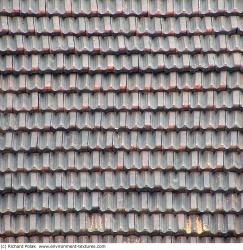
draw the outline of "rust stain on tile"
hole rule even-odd
[[[189,218],[186,224],[186,225],[185,229],[187,234],[191,234],[194,230],[197,234],[201,234],[207,231],[208,231],[208,225],[205,224],[200,217],[196,217],[195,225],[193,225],[192,220],[193,219]]]
[[[103,223],[102,218],[101,216],[95,217],[97,216],[92,216],[91,223],[90,231],[102,231],[103,227]]]
[[[191,234],[192,232],[192,222],[191,218],[189,218],[186,224],[186,228],[185,229],[187,234]]]
[[[199,234],[201,234],[205,232],[206,231],[208,231],[208,227],[207,225],[203,223],[202,219],[199,217],[197,217],[196,220],[196,232]]]

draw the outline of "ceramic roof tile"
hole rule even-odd
[[[242,1],[238,0],[155,0],[91,0],[44,0],[8,1],[0,0],[0,195],[0,242],[175,242],[242,242],[243,177],[242,172],[243,160],[242,109],[243,105],[242,48]]]
[[[6,2],[2,0],[0,3],[0,14],[9,14],[13,13],[15,14],[36,15],[40,16],[45,14],[52,15],[83,15],[87,16],[92,15],[141,15],[156,15],[160,16],[183,15],[215,15],[219,13],[222,14],[240,14],[243,8],[240,0],[229,1],[225,0],[216,2],[212,0],[204,1],[199,1],[185,0],[181,1],[175,0],[171,1],[161,0],[153,1],[149,0],[137,1],[132,0],[112,1],[108,0],[102,1],[91,1],[69,0],[63,4],[61,0],[46,0],[39,3],[35,0],[30,0],[22,2],[20,1],[12,1]]]
[[[0,107],[0,111],[16,112],[23,111],[51,111],[60,112],[64,110],[67,111],[82,111],[82,112],[90,110],[99,111],[107,110],[108,111],[139,111],[176,111],[183,110],[187,111],[192,110],[198,110],[203,111],[204,109],[215,110],[227,110],[231,109],[242,110],[242,92],[239,90],[235,90],[230,92],[226,91],[216,92],[217,91],[195,92],[169,92],[167,95],[166,92],[148,92],[144,93],[140,92],[128,93],[123,92],[121,93],[103,92],[99,93],[64,93],[60,92],[54,93],[39,93],[35,92],[27,93],[0,93],[2,101]]]
[[[162,215],[154,215],[143,214],[139,215],[131,213],[126,214],[112,214],[106,213],[102,214],[96,213],[91,214],[83,213],[78,214],[72,213],[65,214],[59,213],[54,214],[34,214],[33,216],[27,215],[28,216],[18,215],[18,218],[14,215],[5,215],[1,216],[2,226],[1,231],[6,231],[15,235],[22,233],[28,235],[32,233],[45,233],[51,225],[51,233],[61,232],[78,234],[79,232],[86,233],[103,233],[110,232],[111,230],[117,233],[134,231],[137,233],[147,234],[152,233],[164,235],[166,231],[170,231],[172,235],[178,232],[183,233],[187,232],[189,235],[197,233],[199,235],[203,233],[207,234],[211,230],[215,236],[220,235],[225,235],[228,230],[238,236],[241,234],[241,224],[242,216],[232,214],[222,215],[222,222],[226,224],[229,220],[236,223],[230,223],[227,227],[223,227],[214,223],[221,218],[221,214],[212,215],[210,214],[205,214],[201,216],[195,215],[187,215],[179,214],[175,216],[170,214]],[[153,229],[153,224],[147,222],[154,217],[159,221],[158,228],[157,230]],[[183,216],[183,221],[178,226],[178,221],[181,216]],[[85,227],[82,222],[83,218],[88,226],[89,227]],[[201,227],[197,227],[196,224],[201,224]],[[132,218],[136,222],[132,224]],[[43,223],[37,223],[37,220]]]
[[[139,191],[139,189],[150,191],[162,191],[187,192],[196,191],[201,193],[206,191],[213,192],[225,192],[228,190],[229,192],[238,193],[242,192],[242,175],[234,172],[219,172],[213,173],[209,171],[197,172],[189,172],[181,171],[178,173],[170,172],[164,172],[157,170],[151,172],[130,170],[125,173],[121,171],[117,172],[106,171],[104,172],[94,172],[90,173],[84,172],[57,172],[53,173],[49,172],[38,173],[34,172],[30,173],[6,173],[1,176],[1,183],[0,190],[6,192],[27,192],[44,191],[48,192],[75,191],[127,191]],[[215,177],[217,181],[215,183]]]
[[[120,34],[129,35],[133,34],[142,35],[165,36],[180,36],[188,34],[192,35],[213,34],[223,33],[222,34],[242,33],[242,16],[226,16],[204,17],[166,17],[135,17],[131,16],[121,17],[70,17],[61,17],[57,16],[43,17],[27,17],[17,16],[13,17],[7,16],[1,16],[0,21],[0,34],[14,34],[36,35],[34,34],[43,35],[74,35],[76,36],[88,34],[93,35],[105,35]]]
[[[121,73],[123,74],[114,74],[104,75],[100,74],[90,75],[73,73],[68,75],[60,74],[41,74],[27,75],[25,74],[0,76],[0,91],[3,92],[17,92],[15,93],[36,91],[41,92],[51,92],[49,91],[61,92],[66,91],[73,92],[82,90],[87,92],[108,91],[116,92],[119,91],[126,92],[135,91],[142,91],[146,92],[151,91],[170,91],[181,90],[185,91],[214,90],[223,90],[227,88],[228,90],[241,89],[243,86],[243,78],[241,72],[232,72],[223,71],[219,72],[211,72],[205,73],[199,72],[195,72],[195,74],[174,72],[168,73],[162,73],[152,74],[153,73],[140,74],[136,73],[132,74]]]
[[[15,37],[7,35],[0,38],[0,52],[2,53],[37,53],[37,54],[45,52],[46,53],[77,53],[100,54],[100,53],[115,54],[119,53],[121,54],[146,52],[172,54],[179,52],[193,54],[201,52],[209,53],[212,52],[218,53],[227,51],[234,52],[238,52],[242,50],[241,36],[235,35],[230,36],[222,35],[195,36],[189,37],[185,36],[177,37],[155,37],[155,38],[147,36],[140,37],[134,36],[127,37],[123,36],[119,36],[115,37],[109,36],[104,37],[100,36],[89,37],[83,36],[78,37],[72,36],[63,37],[61,36],[50,36],[46,35],[38,37],[36,36],[28,36],[18,35]]]
[[[41,211],[42,208],[45,208],[45,212],[53,212],[57,210],[64,212],[73,211],[77,212],[82,211],[89,211],[112,212],[124,211],[128,212],[135,211],[140,214],[148,211],[156,213],[172,211],[176,213],[187,213],[192,210],[195,212],[215,213],[219,212],[224,213],[226,212],[239,214],[242,210],[241,204],[242,202],[242,195],[233,193],[227,194],[220,192],[218,192],[212,195],[208,193],[201,194],[197,192],[185,193],[175,193],[167,192],[163,193],[155,191],[152,195],[148,192],[132,192],[128,193],[119,191],[113,195],[112,192],[94,192],[90,193],[70,191],[69,192],[63,193],[58,192],[54,193],[45,192],[41,193],[32,193],[28,194],[24,193],[18,193],[14,194],[8,193],[2,195],[3,204],[0,212],[4,214],[9,212],[16,213],[31,213]],[[210,207],[207,209],[207,201]],[[122,198],[122,202],[118,201]]]
[[[82,113],[74,111],[69,113],[58,112],[58,113],[49,112],[43,113],[38,113],[38,112],[29,114],[24,112],[18,113],[0,114],[1,120],[1,127],[3,131],[10,130],[32,130],[30,129],[40,130],[57,129],[61,130],[70,128],[73,129],[77,128],[80,129],[94,129],[115,130],[119,128],[122,130],[165,130],[206,129],[210,130],[218,128],[219,129],[230,129],[234,130],[242,128],[242,118],[241,111],[230,111],[221,110],[217,111],[206,111],[208,112],[198,111],[193,112],[187,111],[176,111],[166,112],[160,111],[155,113],[150,111],[143,112],[139,111],[130,112],[124,111],[119,113],[119,114],[113,111],[106,113],[99,111],[95,112],[95,116],[87,111]],[[93,123],[96,119],[99,120],[98,124]]]

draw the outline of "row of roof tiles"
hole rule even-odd
[[[67,235],[94,234],[117,234],[158,235],[243,236],[242,196],[243,190],[243,138],[241,109],[243,105],[242,84],[242,41],[243,26],[240,0],[215,0],[163,1],[139,0],[108,1],[94,0],[89,1],[67,0],[63,6],[59,0],[31,1],[0,1],[0,61],[0,87],[1,91],[0,118],[0,200],[0,241],[7,236],[55,235],[64,234],[63,241]],[[98,74],[88,76],[81,73],[110,73],[105,76]],[[145,72],[129,76],[123,73]],[[159,72],[167,72],[167,74],[155,74]],[[57,89],[60,93],[50,93]],[[26,52],[31,55],[19,55]],[[104,52],[110,55],[99,55]]]
[[[225,51],[234,52],[243,50],[243,40],[241,35],[230,35],[232,36],[221,35],[191,36],[192,37],[186,36],[177,37],[173,36],[163,37],[154,37],[144,36],[140,37],[136,36],[104,36],[106,37],[98,36],[78,36],[80,37],[72,36],[28,36],[18,35],[14,36],[7,35],[0,37],[0,54],[15,53],[17,54],[22,53],[59,53],[61,52],[70,54],[75,53],[87,53],[94,54],[107,53],[111,54],[142,53],[168,53],[172,54],[177,53],[194,53],[203,52],[205,53],[210,52],[221,53]]]
[[[203,193],[191,192],[187,193],[159,192],[130,192],[83,192],[51,193],[47,192],[35,193],[6,193],[1,195],[0,213],[31,213],[70,212],[86,211],[95,212],[122,212],[127,213],[129,212],[142,213],[146,212],[151,213],[177,213],[181,212],[188,213],[242,213],[243,209],[243,193],[235,194],[237,193]]]
[[[88,112],[46,112],[45,113],[37,112],[0,113],[0,131],[13,130],[19,130],[23,131],[34,130],[64,130],[89,129],[120,130],[169,130],[214,129],[243,129],[243,117],[242,112],[238,110],[232,111],[227,111],[223,110],[213,111],[204,110],[202,111],[171,111],[167,112],[161,111],[157,111],[153,112],[149,111],[142,112],[138,111],[129,112],[125,111],[115,112],[102,112],[98,111],[94,113]]]
[[[217,54],[209,52],[211,53],[205,54],[199,53],[194,55],[186,54],[152,54],[112,55],[93,55],[83,54],[79,55],[75,54],[62,54],[64,53],[41,55],[6,55],[0,56],[0,73],[31,73],[54,72],[56,73],[65,71],[67,72],[80,72],[97,73],[101,72],[105,73],[110,72],[137,72],[141,71],[150,72],[179,71],[197,71],[199,70],[206,71],[225,70],[223,69],[238,71],[243,69],[243,56],[240,52],[224,53]]]
[[[36,0],[26,0],[28,1],[14,0],[8,1],[0,0],[0,13],[3,14],[41,15],[97,15],[159,15],[163,16],[184,15],[199,15],[228,14],[241,14],[243,10],[242,4],[240,0],[222,0],[218,1],[208,0],[170,0],[172,1],[160,0],[155,1],[153,0],[98,0],[67,0],[63,2],[62,0],[44,0],[40,2]]]
[[[71,131],[65,132],[61,131],[53,132],[14,132],[0,133],[0,150],[9,151],[52,150],[103,150],[107,150],[111,149],[116,150],[120,149],[127,150],[173,150],[177,151],[210,149],[215,150],[225,149],[226,150],[243,150],[243,131],[181,131],[177,132],[155,131],[138,131],[122,131],[118,133],[111,131]]]
[[[76,152],[72,151],[66,152],[59,152],[27,153],[18,152],[16,153],[1,153],[0,158],[0,173],[15,172],[28,172],[75,171],[85,171],[89,172],[98,171],[109,171],[146,170],[177,171],[183,170],[184,171],[211,171],[233,171],[242,172],[243,168],[243,151],[239,152],[234,151],[228,152],[223,150],[214,152],[206,150],[202,151],[180,152],[165,151],[167,152],[155,151],[143,151],[139,152],[135,151],[128,152],[120,151],[115,152],[109,151],[102,152],[98,151],[84,152]]]
[[[120,93],[109,92],[83,93],[40,93],[36,92],[15,94],[16,93],[0,93],[0,97],[1,101],[0,106],[0,111],[8,112],[31,111],[80,111],[101,110],[110,111],[115,110],[119,111],[152,110],[173,110],[212,109],[240,109],[243,105],[243,96],[241,90],[225,91],[213,91],[190,92],[157,92],[153,93],[149,92],[143,93],[142,92],[128,93],[124,92]],[[100,119],[97,114],[95,118],[99,121]]]
[[[37,233],[51,235],[58,233],[74,233],[79,234],[86,233],[104,233],[115,234],[120,233],[124,234],[129,233],[134,233],[149,234],[153,233],[158,235],[165,234],[174,235],[172,234],[203,235],[230,235],[238,235],[242,236],[243,232],[243,215],[227,214],[226,215],[220,214],[204,214],[200,216],[199,215],[171,214],[141,214],[141,215],[130,213],[125,214],[121,213],[114,214],[108,213],[101,214],[99,213],[93,213],[91,214],[83,212],[84,213],[64,213],[42,214],[20,215],[2,215],[0,218],[0,234],[11,235],[20,235]]]
[[[87,235],[80,235],[78,236],[74,234],[66,234],[68,235],[57,234],[53,236],[40,235],[24,236],[8,236],[0,237],[0,242],[3,243],[54,243],[52,242],[59,243],[98,243],[96,242],[103,243],[243,243],[243,237],[237,237],[233,236],[229,237],[222,237],[216,236],[212,237],[206,236],[168,236],[170,235],[165,236],[133,235],[135,234],[123,235],[109,235],[111,234],[97,235],[88,233]]]
[[[243,192],[243,173],[229,172],[214,172],[210,171],[196,172],[181,171],[177,172],[171,171],[161,171],[157,170],[151,171],[137,171],[133,170],[125,171],[119,171],[92,172],[31,172],[26,173],[22,172],[14,173],[5,173],[0,175],[0,192],[21,192],[25,191],[30,192],[38,192],[47,191],[52,192],[63,191],[61,192],[70,191],[120,191],[124,190],[149,191],[173,191],[177,192],[188,191],[204,191],[212,192],[216,191],[239,192]]]
[[[52,17],[16,17],[0,16],[0,34],[29,34],[27,35],[46,34],[55,35],[60,34],[65,35],[69,34],[78,35],[89,35],[93,34],[108,35],[123,34],[132,35],[130,34],[143,35],[147,34],[150,35],[176,35],[180,36],[188,34],[196,34],[231,33],[242,33],[243,29],[243,17],[237,16],[197,17],[170,17],[166,18],[152,17],[96,17],[86,18],[86,17],[70,18],[72,17],[64,18],[56,16]]]
[[[109,91],[120,92],[124,91],[128,92],[132,91],[136,92],[137,91],[149,92],[154,91],[193,91],[208,90],[243,89],[243,74],[239,72],[232,72],[224,71],[203,73],[199,71],[194,73],[180,73],[176,72],[155,74],[151,73],[139,74],[135,73],[131,74],[114,74],[110,73],[106,74],[79,74],[75,73],[67,74],[37,74],[29,75],[25,74],[15,75],[0,75],[0,92],[30,92],[34,91],[45,92],[49,92],[53,91],[58,92],[71,92],[77,91],[88,92]]]

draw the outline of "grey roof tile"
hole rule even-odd
[[[27,153],[19,152],[15,154],[9,153],[2,153],[2,159],[0,162],[1,172],[13,171],[37,171],[48,170],[53,171],[57,170],[88,171],[96,170],[100,171],[105,170],[115,170],[117,165],[122,169],[140,169],[177,170],[194,170],[198,169],[205,170],[222,170],[241,171],[242,165],[242,153],[238,152],[225,152],[221,151],[213,152],[205,150],[206,151],[176,152],[168,151],[164,152],[143,151],[139,152],[133,151],[129,153],[119,150],[116,152],[105,152],[93,151],[92,153],[84,151],[80,153],[72,151],[64,153],[64,152],[52,152],[33,153],[29,158]]]
[[[218,55],[212,53],[201,55],[203,54],[187,55],[183,54],[179,56],[174,54],[170,55],[159,54],[153,55],[149,54],[143,55],[134,55],[130,56],[124,55],[116,56],[118,55],[89,55],[85,54],[79,55],[69,55],[61,54],[51,55],[49,54],[44,57],[39,55],[19,55],[14,57],[9,55],[0,56],[1,59],[0,72],[13,73],[11,72],[21,73],[19,72],[27,73],[31,71],[38,72],[58,72],[62,71],[71,72],[75,72],[79,71],[84,72],[97,72],[97,73],[106,71],[115,72],[125,72],[142,71],[149,72],[153,71],[157,72],[170,71],[176,71],[176,70],[185,72],[190,71],[196,71],[200,70],[204,71],[221,70],[227,69],[228,70],[239,70],[242,66],[242,55],[236,52],[229,55],[223,53]]]
[[[211,72],[205,73],[201,72],[197,72],[193,74],[189,73],[180,73],[176,72],[166,73],[157,73],[159,74],[147,73],[142,75],[137,73],[129,74],[124,73],[120,74],[110,74],[106,75],[100,74],[96,74],[92,75],[72,73],[68,75],[61,74],[55,75],[56,74],[30,75],[23,74],[17,75],[5,75],[7,76],[0,75],[0,92],[25,92],[36,91],[40,92],[44,91],[48,92],[53,91],[58,92],[68,91],[72,92],[81,90],[86,92],[109,91],[117,92],[118,91],[141,91],[145,92],[152,91],[173,91],[178,90],[189,91],[210,90],[222,90],[227,89],[231,90],[236,89],[242,89],[243,85],[243,78],[241,72],[232,72],[222,71],[220,72]]]
[[[30,0],[22,2],[16,1],[10,1],[6,2],[2,0],[0,4],[0,14],[8,14],[13,13],[17,14],[21,13],[27,15],[36,15],[40,16],[44,14],[53,15],[98,15],[96,14],[105,15],[156,15],[160,16],[183,15],[214,15],[219,13],[222,14],[239,14],[243,8],[240,0],[228,1],[227,0],[216,2],[212,0],[204,1],[193,0],[181,1],[176,0],[172,1],[158,0],[159,1],[144,0],[140,1],[128,0],[119,0],[113,1],[107,0],[105,1],[67,0],[64,5],[61,0],[54,0],[42,1],[42,3],[38,3],[38,1]]]
[[[25,243],[23,242],[36,243],[40,242],[47,243],[80,243],[95,243],[99,242],[110,243],[153,243],[151,242],[158,243],[230,243],[228,242],[235,243],[241,243],[243,238],[239,236],[235,237],[226,237],[218,236],[214,237],[202,236],[199,237],[195,236],[169,236],[153,235],[155,236],[145,235],[139,236],[132,234],[128,236],[120,234],[114,235],[97,235],[92,234],[88,236],[89,235],[84,235],[78,236],[74,234],[67,234],[69,235],[41,236],[19,236],[15,237],[11,236],[8,236],[2,239],[1,238],[1,242],[6,243]]]
[[[165,149],[182,150],[185,148],[192,149],[197,149],[210,148],[216,150],[224,148],[227,149],[231,149],[235,148],[242,149],[239,141],[238,140],[241,136],[241,132],[234,131],[230,132],[218,131],[220,132],[205,131],[207,132],[188,132],[182,131],[180,132],[162,132],[162,141],[160,147]],[[141,132],[132,131],[131,133],[126,132],[122,132],[118,135],[113,132],[109,133],[113,135],[113,143],[112,147],[117,148],[122,148],[127,150],[131,148],[141,149],[155,149],[158,147],[155,143],[153,138],[154,132],[144,132],[143,136],[141,136]],[[75,149],[86,148],[99,148],[97,149],[109,148],[108,138],[106,137],[110,134],[107,132],[87,132],[90,141],[87,146],[87,144],[80,147],[78,144],[75,146],[73,145],[74,141],[73,136],[76,136],[77,144],[85,135],[86,137],[86,132],[80,132],[82,133],[76,132],[64,133],[63,135],[68,141],[61,146],[67,149],[70,149],[74,146]],[[18,134],[14,133],[13,136],[13,141],[22,138],[23,142],[32,138],[32,133],[28,135],[27,133],[23,132]],[[44,141],[46,141],[49,136],[55,138],[58,134],[47,132]],[[38,144],[37,148],[42,148],[42,138],[40,137],[39,146]],[[120,135],[127,139],[123,142],[119,141]],[[45,149],[51,149],[53,146],[46,144]],[[22,147],[15,144],[19,150],[24,150]],[[2,148],[6,151],[6,147],[3,142]],[[5,136],[2,137],[6,140]],[[132,145],[129,146],[131,141]],[[188,138],[186,140],[187,134]]]
[[[0,33],[5,34],[31,34],[68,35],[73,35],[78,36],[82,34],[104,35],[121,34],[129,35],[129,34],[162,36],[173,35],[179,36],[189,34],[197,35],[202,34],[231,33],[242,32],[242,17],[238,16],[227,16],[205,17],[166,17],[135,17],[131,16],[121,17],[88,17],[61,17],[57,16],[45,17],[20,17],[22,16],[11,17],[1,16],[0,23]]]
[[[242,87],[242,4],[240,0],[152,0],[91,0],[66,0],[46,0],[6,1],[0,0],[0,192],[0,242],[242,242],[243,166],[242,106],[243,102]]]
[[[178,228],[178,221],[182,213],[175,216],[170,214],[164,215],[159,215],[158,219],[159,221],[158,230],[153,229],[152,224],[147,222],[157,215],[150,215],[146,214],[138,215],[132,213],[126,214],[112,214],[106,213],[102,214],[94,213],[93,214],[81,213],[78,215],[74,213],[63,214],[61,213],[55,213],[53,214],[36,214],[24,216],[20,214],[17,218],[13,215],[4,215],[0,217],[3,224],[1,231],[5,231],[14,235],[25,233],[27,234],[36,233],[48,233],[46,232],[54,233],[59,232],[76,234],[82,232],[91,233],[97,233],[110,232],[111,230],[116,233],[121,233],[133,232],[147,234],[154,233],[163,235],[167,232],[169,232],[173,235],[177,230],[180,232],[188,232],[189,235],[197,233],[199,235],[203,233],[207,234],[211,230],[215,236],[220,235],[225,235],[228,230],[236,235],[240,235],[242,231],[240,224],[243,216],[231,214],[222,215],[223,222],[228,226],[225,229],[214,223],[222,216],[219,214],[215,215],[205,214],[201,216],[195,215],[184,216],[184,222],[181,223],[181,228]],[[201,227],[196,226],[200,223]],[[83,220],[85,221],[85,225],[83,224]],[[41,221],[40,225],[37,221]]]
[[[242,192],[242,174],[238,174],[234,172],[220,172],[212,173],[211,171],[197,172],[184,172],[182,171],[177,173],[171,172],[163,172],[156,170],[151,172],[145,171],[140,172],[132,170],[125,173],[124,171],[114,172],[93,172],[89,173],[85,172],[47,172],[13,173],[6,173],[1,175],[1,191],[16,192],[23,191],[27,192],[42,191],[48,191],[52,192],[61,191],[87,191],[85,190],[92,191],[124,191],[132,190],[137,191],[140,189],[151,191],[179,191],[206,191],[217,192],[221,191]]]
[[[16,93],[0,93],[2,101],[0,106],[0,110],[3,111],[14,112],[35,110],[44,111],[83,111],[91,110],[100,111],[104,110],[109,111],[130,111],[134,110],[149,111],[154,111],[191,110],[200,110],[207,109],[222,110],[234,108],[235,109],[241,109],[242,105],[242,92],[239,90],[234,90],[230,92],[226,91],[215,92],[217,91],[177,92],[159,92],[153,93],[149,92],[141,93],[143,92],[127,93],[123,92],[119,93],[106,92],[86,93],[64,93],[60,92],[54,93],[41,93],[35,92],[14,94]]]

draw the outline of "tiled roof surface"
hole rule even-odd
[[[0,0],[0,242],[243,242],[243,38],[243,0],[42,0]]]

